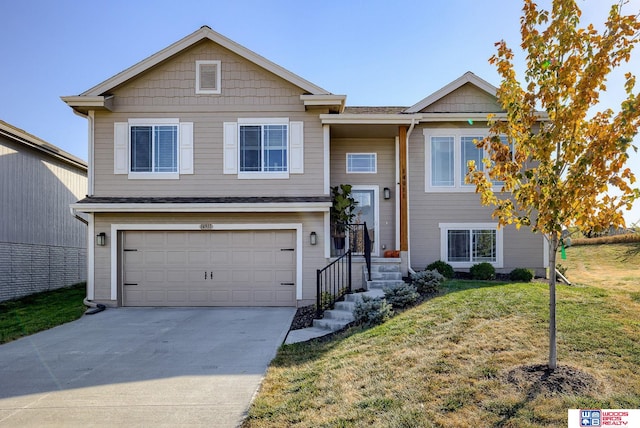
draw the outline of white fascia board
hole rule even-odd
[[[300,98],[303,102],[306,107],[321,107],[326,106],[330,107],[334,106],[338,107],[338,111],[340,114],[344,110],[346,102],[346,95],[322,94],[324,95],[301,95]]]
[[[91,110],[112,111],[113,103],[113,96],[64,96],[60,99],[70,107],[85,114]]]
[[[252,204],[248,203],[194,204],[181,204],[177,203],[155,204],[137,204],[133,203],[123,204],[116,203],[110,204],[72,204],[71,207],[80,212],[94,213],[99,212],[103,213],[114,212],[144,213],[161,212],[183,213],[204,212],[210,213],[223,212],[328,212],[331,206],[331,202],[312,202],[310,203],[272,203]]]
[[[412,123],[412,119],[415,121],[421,117],[421,115],[389,114],[323,114],[319,116],[323,125],[340,124],[386,124],[409,125]]]

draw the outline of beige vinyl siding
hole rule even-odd
[[[422,269],[432,262],[440,259],[440,223],[496,223],[491,214],[494,208],[480,205],[479,195],[474,192],[430,193],[425,191],[425,146],[422,127],[416,127],[411,136],[409,146],[409,200],[411,264],[414,270]],[[507,273],[518,267],[535,269],[538,274],[544,274],[543,237],[538,234],[534,234],[527,228],[517,229],[513,226],[504,227],[503,241],[504,267],[497,271]],[[453,124],[441,124],[442,127],[452,128]]]
[[[73,284],[86,279],[86,226],[71,215],[69,205],[85,196],[87,189],[86,172],[29,147],[0,136],[0,301]]]
[[[380,237],[378,241],[380,257],[384,254],[383,244],[386,250],[396,250],[395,235],[395,209],[396,203],[395,168],[395,139],[333,139],[330,144],[331,186],[342,184],[361,185],[379,185],[379,219]],[[377,173],[346,173],[346,153],[377,153]],[[391,190],[391,198],[386,201],[383,197],[383,190],[386,186]]]
[[[127,175],[114,175],[113,170],[114,148],[114,122],[125,122],[132,116],[127,114],[96,114],[95,135],[95,196],[282,196],[323,195],[323,151],[322,128],[316,114],[301,112],[295,114],[291,112],[269,113],[242,113],[211,114],[194,113],[178,116],[181,122],[194,122],[193,144],[194,162],[194,173],[190,175],[181,175],[178,180],[130,180]],[[223,122],[237,122],[239,117],[288,117],[290,121],[304,121],[304,174],[290,174],[288,179],[242,180],[235,175],[223,175]],[[174,114],[150,115],[137,114],[136,118],[151,117],[158,118],[177,116]]]
[[[94,168],[95,174],[94,196],[290,196],[323,194],[323,152],[322,127],[318,117],[318,111],[306,112],[300,99],[301,89],[210,41],[200,43],[115,90],[113,112],[95,112]],[[304,122],[304,174],[291,174],[288,179],[240,180],[234,175],[223,175],[223,122],[236,122],[240,118],[269,118],[273,117]],[[131,118],[174,118],[194,124],[194,175],[180,175],[180,180],[131,180],[125,175],[113,175],[114,143],[114,122],[126,122]],[[222,78],[222,92],[218,95],[195,94],[195,60],[215,60],[221,60]]]
[[[302,224],[302,248],[296,251],[303,251],[302,270],[303,277],[302,292],[302,299],[297,302],[298,307],[315,303],[316,287],[315,271],[325,266],[323,234],[321,232],[324,226],[324,213],[228,213],[194,214],[185,214],[95,214],[95,233],[106,232],[108,237],[106,246],[102,247],[95,246],[95,291],[94,300],[114,305],[122,304],[121,300],[117,302],[111,301],[111,246],[116,244],[111,234],[111,224],[190,224],[199,225],[204,223],[223,224],[254,224],[277,223]],[[309,236],[312,231],[317,233],[318,241],[316,246],[310,245]],[[120,289],[117,296],[121,299]]]
[[[503,111],[497,102],[496,98],[487,93],[470,83],[469,82],[457,89],[446,96],[423,109],[421,112],[430,113],[462,113],[466,112],[475,113],[480,112],[495,113]]]

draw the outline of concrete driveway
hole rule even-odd
[[[264,375],[266,369],[285,337],[295,312],[293,308],[119,308],[112,309],[0,346],[0,426],[188,426],[235,427],[240,423]]]

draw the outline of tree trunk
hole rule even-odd
[[[557,367],[557,340],[556,317],[556,257],[558,245],[558,237],[557,233],[552,233],[549,242],[549,281],[550,303],[549,308],[550,312],[549,323],[549,357],[548,368],[554,371]]]

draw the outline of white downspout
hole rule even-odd
[[[409,142],[411,134],[414,128],[416,123],[414,118],[412,118],[412,121],[406,135],[406,172],[407,176],[406,178],[407,186],[406,193],[407,199],[406,203],[407,209],[407,259],[408,271],[411,273],[415,273],[411,266],[411,250],[410,239],[411,235],[410,230],[410,211],[409,182],[410,178],[409,169]]]

